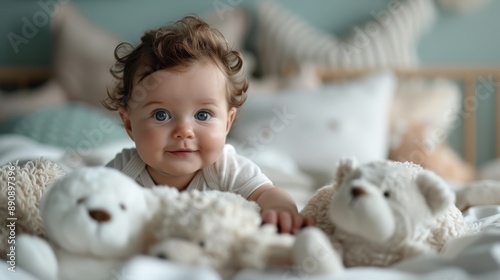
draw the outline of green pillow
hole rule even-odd
[[[119,120],[107,114],[102,110],[92,106],[81,103],[70,103],[59,107],[47,107],[28,114],[20,115],[11,118],[0,125],[0,134],[12,133],[26,136],[41,143],[64,148],[72,148],[89,149],[94,148],[106,143],[114,141],[128,138],[128,135]]]

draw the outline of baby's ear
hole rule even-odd
[[[233,123],[234,122],[237,111],[237,108],[233,107],[231,107],[228,112],[228,117],[226,127],[226,134],[229,133],[229,129],[230,130]]]
[[[127,133],[132,140],[134,140],[132,130],[131,123],[127,109],[123,107],[119,107],[121,108],[118,108],[118,112],[124,126],[124,129],[125,127]]]
[[[338,165],[336,171],[336,179],[335,181],[337,186],[340,186],[343,182],[346,176],[350,173],[355,169],[357,165],[357,161],[353,158],[341,158],[338,163]]]

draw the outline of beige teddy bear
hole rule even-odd
[[[340,160],[335,181],[332,185],[321,188],[310,200],[301,213],[314,217],[318,226],[328,235],[332,244],[341,256],[345,267],[360,266],[388,266],[407,258],[428,253],[439,252],[448,240],[464,235],[473,231],[463,218],[461,212],[454,206],[454,194],[446,182],[434,173],[412,163],[387,161],[373,162],[358,166],[353,159]]]
[[[338,256],[333,250],[327,238],[322,231],[317,228],[312,227],[304,229],[296,236],[285,234],[278,234],[275,226],[267,225],[261,226],[262,222],[257,204],[248,201],[236,194],[216,191],[194,191],[177,193],[169,188],[157,188],[153,190],[161,199],[160,208],[153,220],[151,229],[155,242],[150,246],[149,254],[166,260],[184,264],[209,267],[218,271],[222,276],[227,277],[243,269],[263,270],[274,267],[289,268],[294,268],[305,274],[321,274],[333,272],[342,269],[342,265]]]

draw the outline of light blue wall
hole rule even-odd
[[[490,4],[484,9],[469,14],[441,13],[437,23],[421,38],[418,48],[420,58],[424,64],[500,64],[500,16],[500,0],[491,0]],[[72,1],[83,14],[100,27],[126,41],[136,43],[143,31],[177,19],[188,13],[200,14],[213,9],[216,4],[241,5],[253,9],[256,1],[230,0],[212,0],[208,1],[196,0],[170,1],[160,0],[74,0]],[[68,0],[0,0],[0,65],[49,65],[51,58],[51,40],[48,24],[37,27],[37,32],[27,43],[19,45],[19,52],[15,53],[8,39],[8,33],[22,34],[23,20],[33,21],[33,16],[44,12],[41,3],[49,4]],[[389,0],[317,0],[310,1],[295,0],[276,0],[294,12],[299,14],[319,28],[339,34],[344,32],[353,25],[371,19],[371,11],[380,11],[387,7]],[[487,120],[494,117],[493,96],[480,102],[478,128],[482,141],[478,143],[479,150],[478,163],[483,163],[494,156],[494,125]],[[453,147],[459,150],[463,149],[462,134],[464,130],[460,127],[452,132],[451,141]],[[43,16],[37,20],[43,21]]]

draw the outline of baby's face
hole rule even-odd
[[[229,130],[234,119],[236,110],[229,108],[226,96],[226,79],[218,67],[209,63],[204,64],[196,64],[181,72],[162,70],[154,72],[142,80],[134,81],[134,87],[128,109],[121,109],[120,114],[127,132],[135,143],[139,155],[148,166],[148,170],[157,184],[168,184],[179,179],[179,177],[192,178],[196,171],[215,162],[221,154]]]

